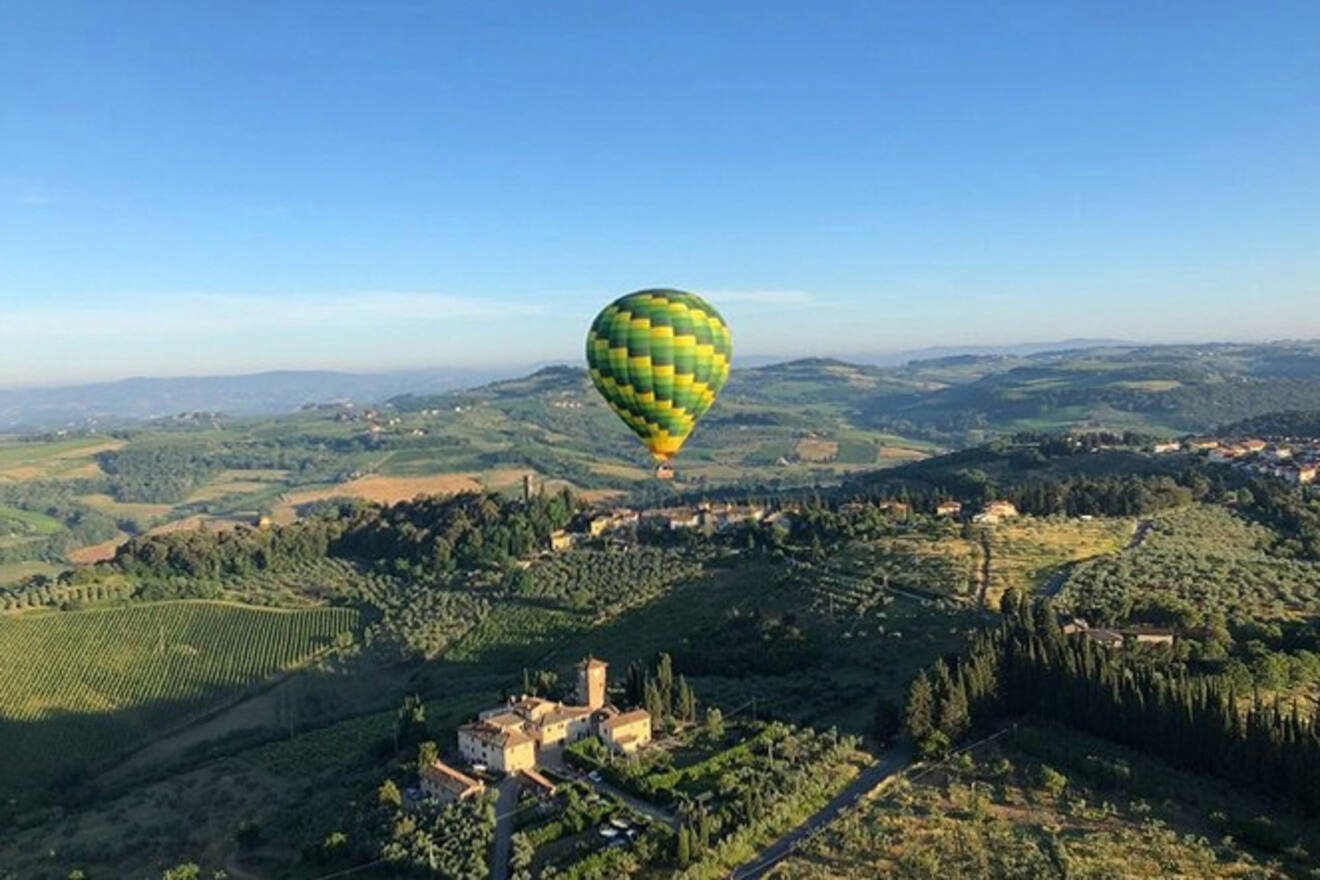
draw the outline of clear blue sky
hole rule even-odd
[[[735,2],[163,2],[22,0],[7,5],[0,34],[0,385],[301,367],[364,368],[527,361],[579,355],[586,322],[605,301],[637,287],[676,286],[708,293],[733,324],[736,353],[842,354],[939,344],[1004,343],[1078,336],[1160,340],[1320,336],[1320,2],[1017,3]]]

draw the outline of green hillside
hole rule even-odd
[[[1023,358],[955,358],[911,364],[891,373],[893,380],[942,386],[909,394],[874,394],[858,405],[869,423],[949,434],[956,441],[991,432],[1069,428],[1137,429],[1160,433],[1190,433],[1272,411],[1320,408],[1320,343],[1262,345],[1159,346],[1055,352]]]
[[[269,418],[177,417],[102,434],[16,438],[0,441],[0,565],[0,584],[46,570],[38,567],[106,557],[117,541],[158,528],[223,528],[269,516],[288,521],[314,502],[342,495],[389,503],[422,494],[485,489],[516,492],[525,473],[537,474],[545,486],[655,501],[671,490],[651,479],[654,464],[634,437],[604,405],[581,368],[556,365],[521,378],[443,394],[399,396],[372,409],[331,403]],[[1166,436],[1207,431],[1230,423],[1268,433],[1313,432],[1320,403],[1320,343],[1258,345],[1107,347],[1027,356],[959,356],[884,368],[816,358],[735,370],[725,391],[675,461],[679,492],[739,486],[787,487],[838,483],[850,477],[1022,431],[1113,430]]]

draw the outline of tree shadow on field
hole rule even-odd
[[[240,739],[261,741],[277,734],[317,727],[357,709],[365,701],[377,702],[384,697],[379,682],[319,669],[300,669],[274,676],[249,686],[209,686],[184,699],[160,700],[133,707],[101,712],[54,711],[37,720],[0,719],[0,821],[34,807],[55,804],[74,804],[95,796],[113,777],[151,770],[156,763],[168,764],[218,741]]]

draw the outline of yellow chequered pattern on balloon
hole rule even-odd
[[[640,437],[654,456],[663,462],[677,453],[693,429],[697,420],[708,410],[728,378],[732,354],[730,330],[717,310],[697,295],[681,291],[660,289],[629,293],[605,307],[593,322],[586,341],[586,356],[592,381],[616,414]]]

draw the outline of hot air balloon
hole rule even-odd
[[[599,313],[589,331],[586,344],[586,358],[592,382],[611,408],[641,439],[653,456],[663,464],[676,454],[727,381],[731,356],[731,334],[721,315],[701,297],[676,289],[642,290],[620,297]]]

